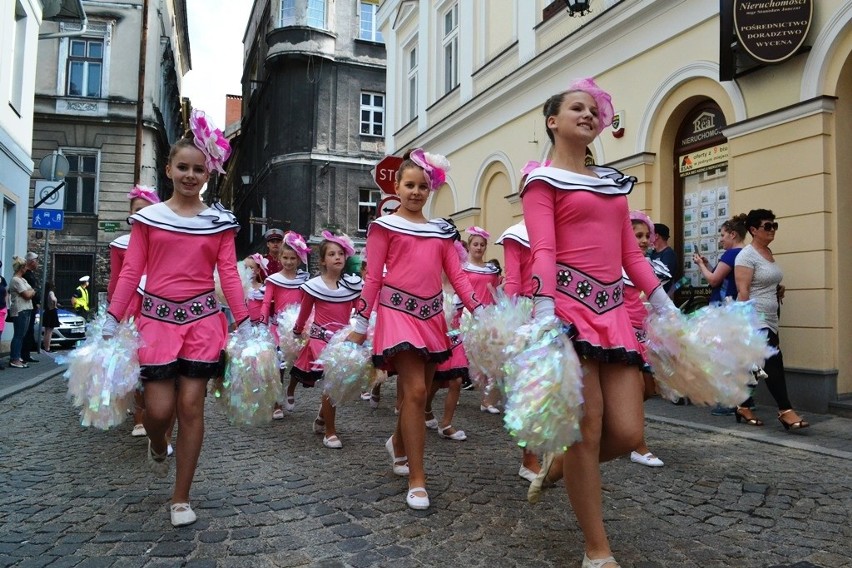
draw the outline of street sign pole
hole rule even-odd
[[[48,270],[49,248],[50,229],[45,229],[45,238],[44,253],[42,265],[42,273],[41,292],[40,296],[41,300],[41,315],[39,321],[39,328],[36,336],[37,348],[37,354],[41,349],[43,344],[44,322],[44,315],[46,303],[46,299],[45,295]]]

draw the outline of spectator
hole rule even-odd
[[[10,295],[11,301],[10,310],[14,327],[14,336],[11,343],[10,366],[16,368],[25,368],[29,366],[22,359],[22,347],[25,335],[29,326],[29,321],[32,315],[32,299],[35,295],[35,291],[22,276],[27,269],[27,261],[17,256],[13,260],[13,266],[14,274],[10,288]]]
[[[9,299],[8,284],[4,277],[0,274],[0,335],[4,331],[8,312]],[[6,369],[4,365],[0,362],[0,370]],[[0,261],[0,268],[2,268],[2,261]]]
[[[280,260],[285,233],[279,229],[270,229],[264,233],[267,246],[267,254],[265,258],[269,261],[267,268],[268,274],[274,274],[281,271],[283,267]]]
[[[55,295],[55,286],[53,282],[47,282],[45,289],[46,298],[45,299],[45,308],[43,314],[42,325],[43,331],[42,348],[44,352],[50,353],[50,343],[53,330],[60,326],[58,315],[58,310],[59,304]]]
[[[659,259],[668,269],[671,275],[671,279],[663,285],[664,292],[668,293],[677,279],[676,274],[677,262],[677,258],[675,253],[668,243],[670,236],[670,230],[667,225],[660,223],[654,223],[654,230],[655,236],[653,244],[653,250],[650,255],[651,260]]]
[[[89,319],[90,312],[88,287],[90,278],[87,274],[79,279],[80,285],[75,290],[72,296],[72,306],[77,314],[84,318],[87,322]]]
[[[37,273],[39,266],[37,253],[32,252],[27,252],[25,256],[26,264],[26,271],[23,277],[34,291],[36,295],[32,298],[33,308],[33,312],[24,339],[21,351],[22,360],[27,363],[34,363],[39,361],[32,357],[30,353],[39,351],[39,345],[35,338],[35,333],[34,326],[36,318],[34,316],[39,313],[40,305],[40,296],[39,292],[40,288]]]

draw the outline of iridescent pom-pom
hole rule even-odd
[[[300,304],[291,304],[279,312],[277,319],[280,354],[282,365],[287,370],[291,369],[306,343],[306,338],[295,336],[292,331],[297,320],[300,308]],[[306,329],[311,325],[308,322]]]
[[[227,416],[232,424],[243,425],[259,425],[271,420],[273,405],[282,398],[278,357],[276,353],[274,339],[266,326],[247,326],[232,333],[227,346],[228,359],[220,392],[215,390],[216,396],[224,402]]]
[[[334,334],[327,346],[323,349],[315,363],[323,369],[324,394],[328,395],[333,406],[347,401],[356,400],[369,388],[373,373],[369,348],[346,340],[353,328],[346,327]]]
[[[516,340],[506,348],[511,356],[503,368],[506,378],[506,402],[504,416],[504,425],[520,446],[531,450],[562,451],[581,438],[579,423],[582,417],[582,368],[574,348],[563,331],[561,323],[554,318],[543,322],[535,321],[514,330]]]
[[[709,306],[685,316],[675,311],[665,314],[652,314],[647,319],[648,355],[656,377],[664,392],[669,391],[671,396],[682,396],[697,404],[734,406],[740,404],[750,396],[751,385],[754,381],[752,370],[777,351],[767,345],[767,333],[761,329],[762,325],[759,315],[751,302],[730,302],[721,306]]]
[[[506,378],[504,371],[504,364],[507,360],[506,347],[517,341],[517,330],[531,321],[532,301],[524,297],[510,298],[498,290],[495,295],[496,303],[477,311],[475,316],[467,312],[462,316],[460,328],[464,337],[464,345],[471,373],[481,382],[486,382],[486,392],[495,386],[505,391],[504,382]]]
[[[75,406],[80,407],[81,425],[105,430],[122,423],[127,417],[127,411],[133,407],[133,394],[139,383],[140,368],[137,353],[141,341],[134,321],[119,324],[113,337],[106,339],[101,336],[105,315],[103,310],[96,321],[91,324],[85,341],[68,354],[61,362],[68,365],[64,375],[68,382],[68,394]]]

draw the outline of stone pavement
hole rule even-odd
[[[478,393],[464,392],[453,423],[468,432],[468,442],[443,441],[430,431],[426,440],[431,510],[411,512],[404,503],[405,480],[392,475],[383,445],[393,426],[393,384],[387,384],[380,407],[372,412],[366,403],[345,404],[337,414],[343,450],[327,450],[311,429],[320,389],[297,390],[297,410],[282,421],[255,428],[230,427],[213,399],[208,399],[206,437],[192,496],[200,521],[182,529],[170,528],[167,509],[173,477],[159,480],[147,473],[144,438],[129,437],[130,423],[106,432],[81,428],[66,395],[60,368],[46,360],[26,370],[0,371],[0,553],[0,566],[156,567],[407,566],[579,566],[583,544],[563,489],[550,489],[536,507],[525,502],[526,484],[516,475],[520,454],[500,426],[500,418],[478,412]],[[785,433],[767,406],[757,409],[768,425],[759,428],[735,424],[733,417],[711,417],[707,408],[680,407],[657,399],[647,403],[646,441],[667,464],[661,469],[644,468],[623,458],[602,466],[607,525],[616,557],[624,567],[852,567],[852,421],[838,417],[807,415],[814,427],[796,434]]]

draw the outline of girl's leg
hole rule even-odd
[[[438,422],[435,418],[433,411],[432,404],[439,389],[438,385],[433,380],[433,382],[428,392],[425,408],[425,421],[427,428],[434,430],[438,427]]]
[[[50,339],[52,335],[53,328],[44,328],[43,333],[42,346],[42,350],[46,352],[50,352]]]
[[[398,372],[397,384],[402,393],[402,401],[394,437],[394,453],[399,456],[406,455],[408,459],[409,471],[409,488],[425,487],[424,457],[425,433],[424,415],[428,388],[431,388],[431,378],[434,373],[434,364],[427,364],[418,354],[411,351],[404,351],[394,356],[394,364]]]
[[[203,379],[179,377],[177,395],[177,417],[179,425],[176,447],[176,472],[175,485],[172,498],[172,503],[188,503],[190,490],[201,449],[204,433],[204,406],[207,381]]]
[[[295,377],[291,375],[289,383],[286,392],[286,396],[285,407],[288,411],[292,411],[295,406],[295,400],[294,395],[296,387],[298,381]]]
[[[143,424],[150,440],[153,453],[164,456],[167,452],[167,433],[171,426],[176,407],[178,395],[175,388],[175,383],[173,379],[164,379],[166,380],[145,381],[143,393],[145,411],[143,415]]]
[[[336,427],[335,423],[336,415],[336,409],[331,403],[330,399],[327,395],[323,394],[321,400],[321,405],[319,415],[325,423],[325,431],[324,444],[328,447],[337,448],[341,447],[339,439],[336,433]]]
[[[440,425],[441,428],[445,428],[451,425],[460,397],[461,385],[462,379],[459,377],[450,381],[445,399],[443,416]],[[444,432],[445,435],[451,435],[455,430],[451,431]]]

